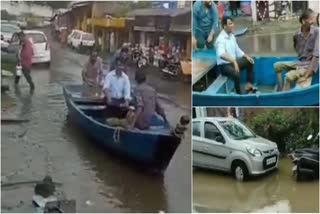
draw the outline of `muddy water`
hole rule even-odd
[[[287,55],[296,55],[296,54],[293,48],[293,38],[294,32],[286,32],[282,33],[277,33],[261,35],[253,35],[238,37],[237,40],[241,49],[246,53],[250,54],[251,55],[268,55],[272,56]]]
[[[266,212],[270,213],[275,212],[311,212],[315,213],[319,212],[319,180],[297,183],[292,177],[292,163],[287,159],[282,159],[279,164],[279,170],[268,174],[264,176],[254,178],[244,183],[237,182],[231,175],[214,171],[194,170],[193,175],[193,209],[197,212]]]
[[[67,111],[62,93],[61,83],[72,81],[80,82],[81,67],[76,61],[82,61],[88,58],[74,53],[69,50],[61,50],[57,44],[52,43],[52,65],[50,70],[43,68],[35,68],[32,73],[36,87],[35,93],[30,95],[28,86],[25,80],[21,82],[20,90],[11,90],[6,96],[2,96],[2,105],[7,110],[2,114],[27,118],[31,122],[18,124],[2,124],[1,135],[1,183],[9,183],[42,179],[47,174],[51,175],[55,181],[61,182],[62,186],[58,188],[60,194],[70,199],[75,199],[77,204],[77,212],[157,212],[161,210],[167,212],[189,212],[191,208],[191,180],[190,173],[191,149],[190,135],[187,135],[177,151],[163,176],[156,176],[141,172],[118,158],[109,154],[91,140],[73,123],[67,119]],[[32,212],[31,200],[33,193],[33,185],[20,185],[2,189],[1,196],[1,212]],[[181,114],[189,113],[190,105],[190,96],[179,96],[176,102],[181,102],[178,106],[163,100],[161,100],[168,115],[170,123],[175,124]],[[174,91],[178,87],[187,87],[173,83],[161,83],[156,86],[160,88],[166,86],[163,91]],[[180,92],[189,90],[186,88],[178,88]],[[179,92],[169,94],[173,97]]]

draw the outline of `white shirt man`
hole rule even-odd
[[[116,69],[112,71],[107,74],[104,81],[103,90],[107,99],[108,103],[108,104],[112,105],[128,106],[131,99],[131,87],[129,77],[125,74],[124,69],[125,71],[125,66],[119,61],[117,61]]]

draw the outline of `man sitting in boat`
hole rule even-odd
[[[233,33],[234,27],[234,23],[232,17],[224,17],[222,20],[222,25],[223,29],[220,33],[215,43],[215,47],[217,52],[217,64],[221,74],[230,78],[234,81],[235,88],[236,94],[241,94],[240,83],[240,70],[245,69],[247,70],[247,83],[245,88],[247,92],[255,92],[256,90],[253,85],[254,78],[254,74],[253,67],[254,61],[251,57],[247,55],[240,49],[238,45],[235,37]]]
[[[193,45],[200,49],[202,49],[206,46],[209,50],[213,48],[214,35],[218,33],[219,29],[219,15],[216,4],[212,1],[201,1],[199,0],[194,3],[192,12],[193,14],[193,32],[192,41]]]
[[[126,74],[125,71],[126,67],[123,62],[119,57],[116,61],[116,65],[115,70],[109,72],[106,76],[104,81],[103,90],[105,97],[107,101],[108,108],[111,113],[117,117],[122,118],[125,116],[127,108],[129,107],[129,103],[131,99],[131,87],[129,78]]]
[[[135,127],[143,130],[147,129],[152,125],[163,124],[163,121],[167,123],[167,119],[165,113],[163,109],[158,101],[157,96],[155,89],[146,83],[146,75],[144,71],[140,71],[135,73],[135,79],[138,85],[135,90],[135,94],[136,108],[135,116],[132,122],[131,127]],[[156,113],[163,118],[156,117]],[[154,121],[157,120],[157,123]]]
[[[311,80],[312,76],[317,70],[318,66],[319,54],[319,28],[314,26],[314,13],[310,10],[306,10],[308,11],[303,12],[299,19],[301,27],[298,32],[294,35],[293,39],[294,43],[294,48],[298,54],[298,61],[290,62],[278,62],[274,64],[274,69],[277,74],[278,84],[277,91],[284,90],[289,90],[292,82],[296,82],[299,84],[303,82],[309,82],[311,85]],[[285,81],[286,81],[285,85],[283,88],[282,78],[282,74],[281,74],[283,70],[289,71],[286,75]]]
[[[92,50],[90,57],[87,63],[86,63],[82,72],[82,77],[85,88],[85,93],[88,93],[89,95],[93,95],[95,96],[99,94],[101,90],[100,84],[103,78],[103,65],[102,60],[98,55],[98,54],[97,50]]]

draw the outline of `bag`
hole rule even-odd
[[[16,68],[16,76],[19,76],[19,78],[22,74],[22,66],[21,65],[17,65]]]

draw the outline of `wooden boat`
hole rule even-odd
[[[233,81],[222,75],[219,72],[216,65],[216,57],[214,51],[210,50],[211,51],[199,51],[193,54],[193,62],[201,62],[199,63],[205,66],[197,66],[197,64],[193,65],[193,75],[196,74],[193,78],[193,86],[210,71],[216,73],[216,79],[210,84],[208,83],[205,90],[200,92],[193,91],[193,105],[196,106],[313,106],[319,104],[319,71],[312,78],[311,85],[304,87],[297,87],[296,85],[292,85],[291,90],[283,92],[274,92],[273,89],[277,83],[276,76],[273,66],[274,62],[285,61],[292,61],[296,60],[296,57],[263,57],[258,56],[254,57],[255,61],[254,69],[255,73],[255,84],[260,90],[254,94],[243,94],[239,95],[234,93],[234,85]],[[241,72],[241,83],[245,83],[246,79],[246,72]],[[270,90],[262,90],[264,88],[268,88]]]
[[[181,139],[171,133],[171,129],[168,124],[164,124],[160,127],[155,127],[148,130],[140,130],[136,129],[132,130],[128,130],[109,126],[106,122],[105,111],[106,107],[100,99],[91,98],[91,99],[82,97],[82,93],[83,89],[81,85],[64,85],[63,91],[70,118],[91,137],[95,140],[95,142],[101,145],[106,149],[122,157],[138,164],[139,164],[139,167],[150,169],[157,172],[163,172],[167,167],[169,163],[180,143]]]

